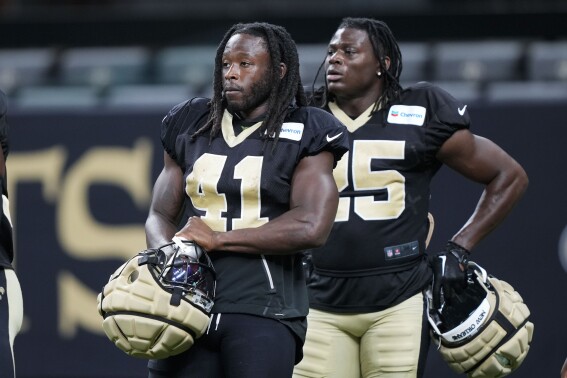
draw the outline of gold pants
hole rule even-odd
[[[359,314],[344,314],[330,313],[311,309],[308,318],[308,326],[306,342],[303,349],[305,358],[295,367],[293,377],[355,378],[366,377],[415,378],[417,373],[421,346],[423,314],[423,294],[420,293],[399,304],[379,312]]]

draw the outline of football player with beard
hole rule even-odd
[[[13,348],[15,338],[21,327],[23,319],[23,304],[21,287],[13,266],[14,255],[12,226],[9,207],[7,184],[6,160],[9,150],[8,127],[6,118],[7,106],[5,94],[0,91],[0,181],[1,192],[0,203],[0,376],[8,378],[15,377],[15,368]]]
[[[522,167],[496,144],[469,131],[470,121],[467,105],[460,102],[439,87],[423,82],[404,89],[398,84],[402,68],[402,56],[396,40],[386,23],[368,18],[344,18],[330,41],[325,62],[327,85],[314,92],[313,100],[347,126],[351,148],[333,171],[340,194],[340,200],[333,229],[324,247],[312,250],[308,289],[310,302],[309,323],[303,361],[295,368],[294,377],[325,377],[348,378],[371,377],[422,377],[429,343],[429,330],[423,292],[431,283],[433,274],[430,264],[437,268],[435,299],[440,302],[454,290],[462,288],[466,281],[463,267],[472,249],[503,220],[523,194],[529,181]],[[430,260],[426,254],[426,241],[431,230],[429,216],[430,182],[443,164],[485,187],[484,191],[472,215],[448,243],[446,250]]]
[[[194,241],[210,254],[216,273],[217,284],[209,329],[187,352],[161,360],[149,360],[149,377],[291,377],[294,365],[302,358],[308,303],[300,251],[323,245],[329,235],[338,204],[338,191],[332,175],[333,168],[348,148],[347,130],[337,119],[321,109],[306,106],[306,98],[300,78],[296,45],[284,28],[266,23],[235,24],[225,35],[218,48],[215,63],[212,99],[194,98],[174,107],[163,120],[161,138],[164,149],[164,166],[154,186],[152,204],[146,223],[147,247],[156,247],[166,244],[175,236]]]

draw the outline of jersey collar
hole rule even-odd
[[[329,102],[328,105],[331,112],[336,118],[344,124],[351,133],[355,131],[361,127],[368,122],[372,114],[373,104],[360,115],[355,119],[350,118],[343,110],[339,108],[335,102]]]
[[[233,126],[233,115],[229,111],[225,109],[223,115],[221,125],[223,137],[225,141],[229,146],[229,147],[233,147],[239,144],[254,132],[260,128],[262,121],[260,121],[248,127],[236,136]]]

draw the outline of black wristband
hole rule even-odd
[[[470,254],[470,251],[456,243],[450,240],[450,241],[447,242],[447,249],[455,250],[455,249],[459,251],[460,252],[467,254]]]
[[[459,261],[459,262],[463,263],[467,261],[469,256],[470,256],[470,251],[469,251],[463,247],[452,241],[448,241],[447,243],[446,250],[449,252],[454,254],[455,256]]]

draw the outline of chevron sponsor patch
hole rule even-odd
[[[387,120],[389,123],[421,126],[424,124],[426,112],[426,108],[421,106],[394,105],[390,108]]]
[[[288,122],[283,123],[279,137],[280,139],[283,138],[292,140],[297,141],[301,140],[304,128],[304,123]]]

